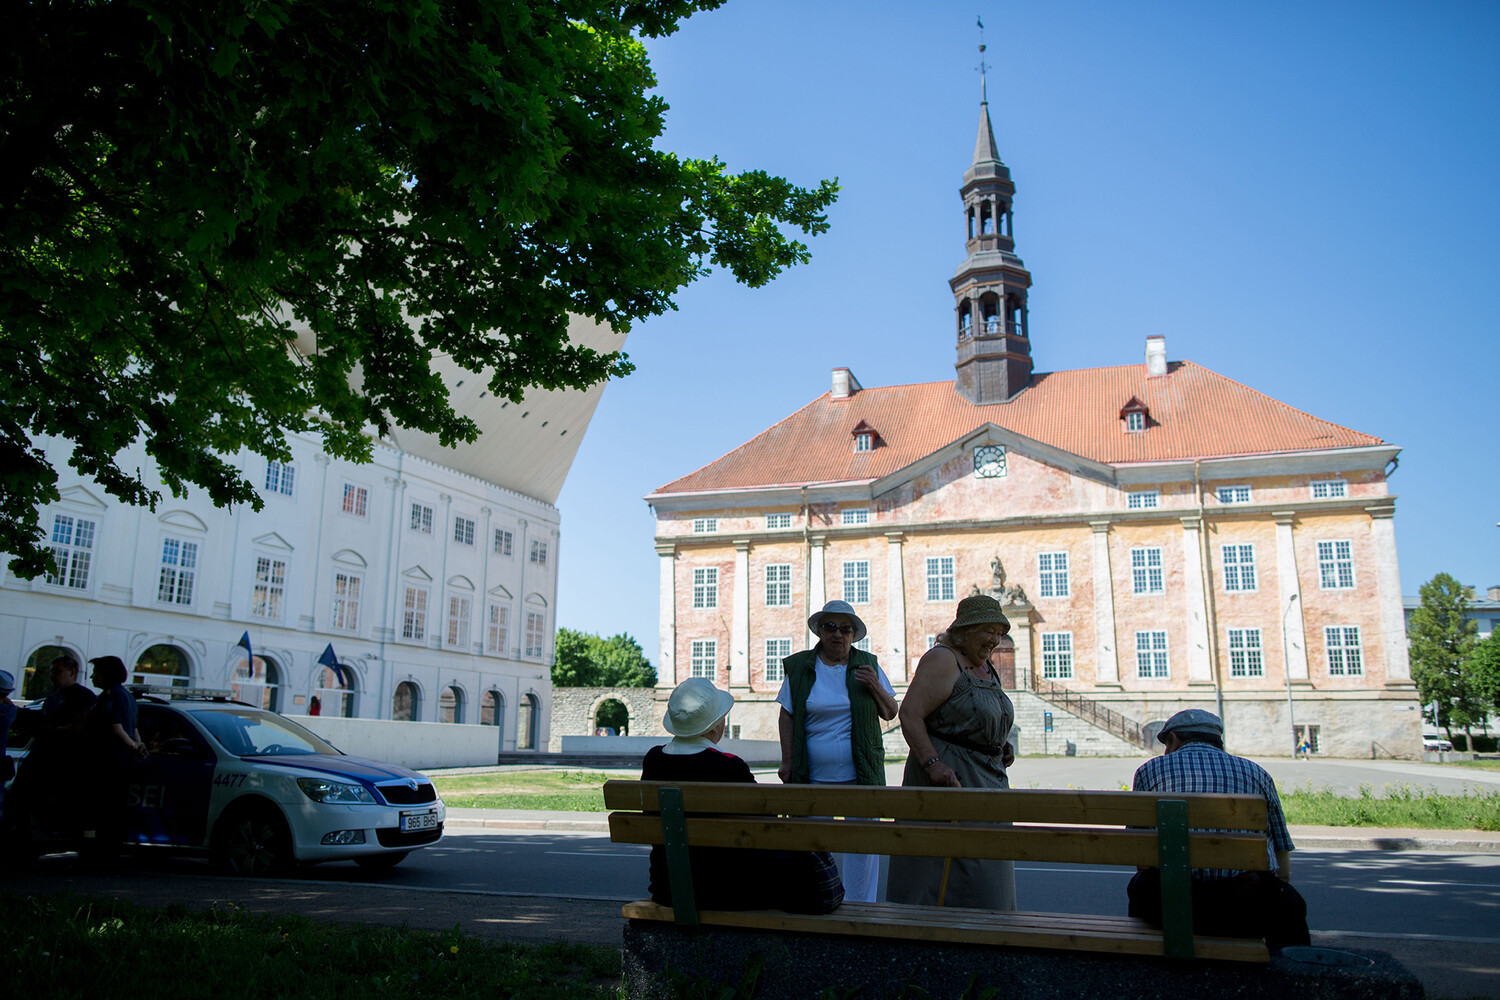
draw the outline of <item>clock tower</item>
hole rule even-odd
[[[1029,384],[1032,368],[1026,298],[1032,278],[1014,249],[1012,210],[1015,188],[1008,169],[998,155],[982,79],[981,111],[973,159],[960,190],[964,208],[967,256],[949,282],[956,301],[956,333],[957,337],[956,386],[960,394],[977,405],[1008,401]]]

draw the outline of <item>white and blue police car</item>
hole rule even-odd
[[[281,873],[297,865],[349,859],[367,868],[386,869],[400,863],[412,850],[435,844],[442,838],[446,809],[429,778],[397,765],[347,755],[312,732],[274,712],[231,700],[229,693],[190,689],[147,689],[137,694],[138,731],[149,753],[132,763],[127,797],[129,812],[126,847],[208,855],[218,866],[237,874],[257,876]]]

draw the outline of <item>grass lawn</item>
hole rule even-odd
[[[1453,766],[1493,770],[1500,770],[1500,760],[1490,759],[1484,760],[1449,761],[1446,766]]]
[[[11,974],[33,984],[30,994],[54,1000],[159,1000],[163,997],[233,997],[362,1000],[423,997],[548,1000],[601,1000],[617,996],[620,973],[619,949],[559,943],[539,946],[491,943],[457,932],[420,931],[368,925],[323,924],[292,916],[252,915],[230,904],[203,913],[178,905],[162,909],[137,908],[126,902],[68,896],[35,898],[0,893],[0,907],[7,916],[5,942]]]
[[[603,812],[604,808],[601,789],[604,781],[622,774],[585,770],[559,769],[532,770],[436,777],[433,781],[445,803],[450,807]]]

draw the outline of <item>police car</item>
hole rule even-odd
[[[346,755],[315,734],[276,713],[231,700],[228,692],[131,688],[137,692],[138,731],[149,753],[131,764],[126,845],[207,855],[230,873],[255,876],[279,873],[295,865],[350,859],[367,868],[386,869],[400,863],[411,851],[441,840],[446,809],[429,778],[404,767]]]

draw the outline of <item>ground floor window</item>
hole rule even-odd
[[[1300,753],[1305,746],[1307,753],[1321,753],[1320,742],[1320,725],[1294,725],[1295,740]]]

